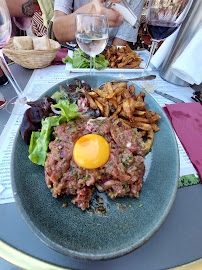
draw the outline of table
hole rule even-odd
[[[15,203],[12,203],[0,205],[0,215],[1,219],[0,226],[0,239],[17,249],[46,262],[59,266],[71,269],[86,269],[91,270],[107,269],[114,269],[118,270],[127,269],[150,270],[165,269],[182,265],[201,258],[202,242],[202,185],[197,185],[178,189],[176,199],[170,212],[164,223],[151,239],[142,246],[133,252],[122,257],[112,260],[95,262],[78,260],[65,256],[54,251],[45,245],[33,234],[20,215]],[[10,67],[23,90],[32,74],[32,70],[27,70],[15,64]],[[9,100],[15,94],[10,83],[8,85],[0,88],[3,95]],[[0,111],[0,134],[9,117],[9,114],[5,111]],[[0,269],[8,270],[9,269],[20,269],[0,258]],[[34,261],[30,261],[32,264],[32,269],[56,269],[56,268],[38,263],[38,266]],[[11,263],[15,263],[22,255],[16,255]],[[12,260],[12,254],[9,250],[8,260]]]

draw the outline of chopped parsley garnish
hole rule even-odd
[[[119,133],[118,136],[124,135],[123,134],[123,133]]]
[[[74,185],[73,188],[76,189],[78,188]]]
[[[127,161],[128,159],[128,161],[132,159],[131,155],[130,157],[129,155],[126,159]]]
[[[128,184],[123,184],[122,186],[126,188],[128,187]]]
[[[125,161],[122,163],[126,166],[128,166],[128,162],[126,161]]]
[[[137,133],[137,128],[134,128],[133,131],[135,133]]]
[[[140,204],[139,207],[142,207],[143,205],[144,204]]]

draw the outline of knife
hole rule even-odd
[[[60,45],[64,47],[69,49],[70,50],[74,51],[78,49],[77,48],[73,46],[60,42],[59,43]]]
[[[154,93],[156,93],[172,101],[176,103],[184,103],[184,101],[175,97],[174,97],[170,95],[157,90],[154,90]]]

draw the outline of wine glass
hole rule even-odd
[[[10,100],[7,104],[7,109],[9,113],[11,113],[15,103],[17,102],[22,105],[26,104],[27,100],[27,98],[18,84],[11,72],[4,58],[2,50],[3,48],[8,42],[10,38],[11,34],[11,20],[7,5],[5,0],[0,0],[0,65],[3,71],[14,88],[18,96]],[[14,100],[17,98],[17,101]]]
[[[93,60],[93,71],[95,67],[95,56],[100,53],[104,50],[107,44],[109,36],[109,30],[108,19],[105,15],[101,15],[90,13],[89,14],[83,13],[76,14],[75,30],[75,34],[77,42],[79,46],[84,52],[90,56],[90,74],[92,74],[92,58]]]
[[[152,45],[150,50],[150,54],[148,60],[144,69],[146,71],[150,63],[151,58],[159,42],[163,40],[169,36],[178,29],[184,20],[192,4],[193,0],[150,0],[147,10],[146,22],[147,26],[147,30],[152,39]]]

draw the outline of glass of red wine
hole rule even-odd
[[[22,105],[25,105],[27,102],[27,98],[18,84],[10,70],[5,59],[4,58],[2,50],[3,48],[8,42],[10,38],[11,34],[11,20],[8,8],[5,0],[0,0],[0,66],[2,69],[4,73],[14,88],[18,96],[14,98],[7,103],[7,111],[12,114],[12,110],[16,102],[17,102]]]
[[[148,68],[151,59],[157,47],[158,43],[166,38],[176,31],[181,24],[184,20],[192,4],[193,0],[150,0],[147,10],[146,22],[147,26],[147,30],[152,39],[152,45],[150,50],[150,54],[144,70]]]

